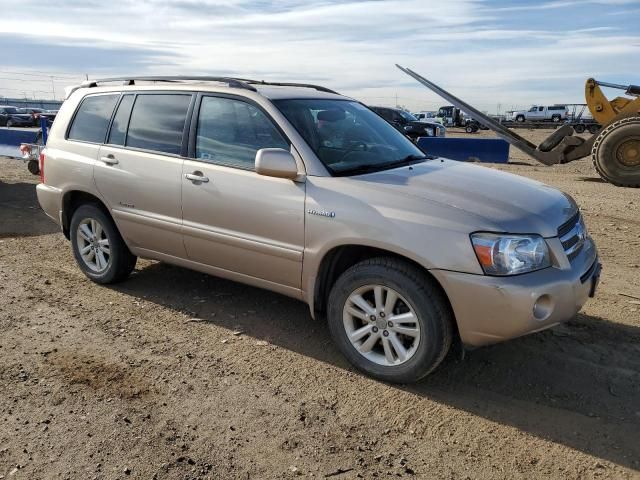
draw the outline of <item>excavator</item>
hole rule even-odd
[[[557,129],[537,146],[485,114],[408,68],[396,65],[399,69],[471,116],[480,123],[491,129],[501,138],[545,165],[564,164],[591,155],[596,171],[606,181],[620,187],[640,187],[640,85],[621,85],[598,81],[592,78],[587,80],[585,86],[586,103],[593,117],[602,127],[597,133],[586,139],[576,135],[572,125],[565,125]],[[609,101],[600,88],[605,87],[624,90],[630,98],[621,96]]]

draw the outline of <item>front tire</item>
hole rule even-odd
[[[70,237],[74,256],[80,268],[87,277],[96,283],[103,284],[115,283],[125,279],[131,272],[135,266],[137,259],[128,249],[110,216],[105,213],[97,204],[86,204],[79,207],[73,214],[70,226]]]
[[[351,267],[338,278],[331,291],[328,303],[328,322],[332,337],[340,350],[356,368],[373,377],[385,381],[397,383],[409,383],[417,381],[430,373],[442,362],[451,345],[453,333],[453,317],[448,302],[435,282],[417,267],[397,259],[382,257],[363,261]]]
[[[626,187],[640,187],[640,117],[627,117],[612,123],[602,130],[595,140],[592,151],[592,157],[595,168],[602,178],[615,185]]]
[[[6,127],[9,128],[13,127],[14,124],[12,120],[10,118],[6,123]]]

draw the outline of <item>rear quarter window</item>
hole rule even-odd
[[[72,140],[76,140],[94,143],[103,143],[105,138],[111,117],[116,103],[120,94],[109,94],[107,95],[96,95],[85,97],[80,105],[73,119],[67,138]]]

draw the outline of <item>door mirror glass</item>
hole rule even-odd
[[[268,176],[280,178],[295,179],[298,175],[298,168],[294,157],[289,151],[279,148],[264,148],[257,151],[255,159],[255,170],[258,174]]]

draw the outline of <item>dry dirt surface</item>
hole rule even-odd
[[[513,164],[497,168],[543,181],[572,194],[582,206],[589,229],[598,244],[604,268],[598,295],[574,319],[560,327],[506,343],[469,352],[464,359],[449,357],[441,368],[419,384],[408,386],[387,385],[354,372],[330,341],[324,322],[311,319],[304,304],[278,295],[160,263],[140,260],[131,279],[112,287],[97,286],[84,277],[74,263],[67,240],[38,208],[34,187],[37,181],[22,163],[0,158],[0,479],[161,479],[382,478],[509,479],[554,478],[563,479],[640,478],[640,190],[618,188],[601,182],[588,161],[548,168],[514,152]],[[536,142],[546,132],[523,132]]]

